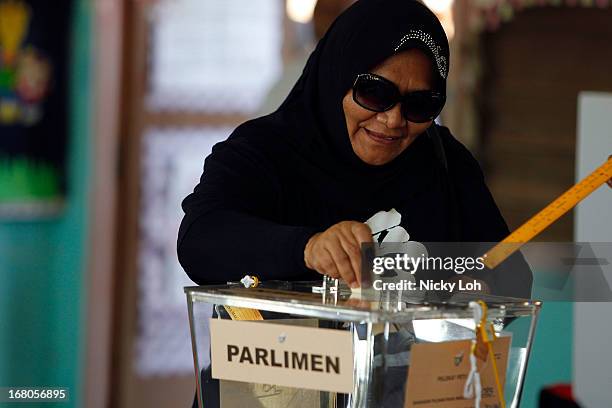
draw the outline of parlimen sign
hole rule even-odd
[[[262,322],[257,322],[210,319],[211,347],[211,366],[213,378],[263,384],[273,384],[283,386],[332,392],[349,393],[353,392],[353,343],[350,331],[295,326]]]

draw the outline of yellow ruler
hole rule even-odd
[[[612,157],[585,178],[565,192],[546,207],[522,225],[484,255],[484,263],[489,269],[493,269],[515,252],[524,244],[532,239],[563,215],[570,210],[586,197],[603,184],[612,178]]]

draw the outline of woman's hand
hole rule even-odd
[[[361,271],[361,244],[372,242],[372,232],[366,224],[352,221],[343,221],[332,226],[323,232],[313,235],[306,245],[304,252],[304,259],[307,267],[332,278],[341,278],[352,288],[360,287]]]

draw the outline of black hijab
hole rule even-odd
[[[280,144],[287,146],[274,148],[278,156],[282,155],[307,178],[320,178],[322,183],[337,183],[350,192],[360,191],[358,200],[369,203],[367,211],[389,209],[399,200],[405,200],[405,192],[398,192],[410,185],[413,190],[424,184],[431,184],[431,177],[441,178],[436,169],[435,156],[430,142],[422,134],[401,154],[391,162],[380,166],[365,164],[353,151],[348,134],[342,103],[343,98],[358,74],[367,72],[394,54],[410,48],[418,48],[431,58],[436,90],[445,93],[449,56],[448,40],[438,19],[427,7],[415,0],[359,0],[337,18],[310,56],[301,76],[280,108],[270,115],[245,123],[234,132],[228,141],[242,144],[238,139],[260,139],[261,145]],[[261,140],[261,135],[266,135],[266,140]]]
[[[365,175],[387,175],[399,172],[410,153],[406,152],[391,163],[381,166],[372,166],[361,161],[353,152],[348,135],[342,105],[342,99],[353,83],[358,74],[368,72],[375,66],[396,53],[411,48],[419,48],[431,57],[436,89],[445,94],[448,70],[449,52],[448,42],[444,31],[438,19],[425,5],[413,0],[362,0],[355,3],[338,18],[318,44],[308,61],[302,75],[280,108],[272,116],[272,122],[292,130],[287,134],[307,153],[316,155],[318,161],[342,162],[350,172],[361,177]]]
[[[435,146],[422,134],[396,158],[386,165],[374,166],[363,162],[353,151],[347,130],[342,101],[358,74],[367,72],[394,54],[410,48],[418,48],[431,58],[436,90],[444,93],[448,71],[449,49],[445,33],[438,19],[426,6],[415,0],[359,0],[337,18],[310,56],[301,76],[286,99],[277,111],[267,116],[250,121],[238,127],[227,141],[244,150],[266,150],[270,161],[280,162],[272,172],[281,173],[288,167],[298,173],[298,179],[305,179],[314,184],[328,186],[336,192],[342,191],[347,200],[360,203],[357,207],[339,208],[335,212],[341,220],[347,217],[364,221],[377,211],[388,210],[410,200],[411,195],[434,184],[444,186],[444,179],[440,172]],[[320,193],[322,197],[329,195],[328,191]]]

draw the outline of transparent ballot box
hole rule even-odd
[[[248,288],[235,284],[186,288],[197,388],[197,399],[200,407],[284,407],[330,408],[335,407],[453,407],[498,407],[501,395],[508,407],[518,407],[529,355],[541,304],[536,301],[474,294],[429,292],[408,295],[398,292],[352,293],[350,289],[316,282],[287,282],[275,281]]]

